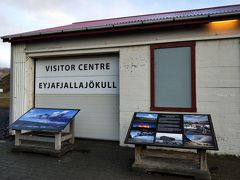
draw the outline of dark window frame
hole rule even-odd
[[[150,69],[151,73],[150,78],[151,76],[151,105],[150,110],[153,111],[163,111],[182,112],[197,112],[196,103],[196,79],[195,60],[195,48],[196,44],[195,41],[187,41],[185,42],[175,42],[169,43],[155,44],[150,46],[150,58],[151,64]],[[154,53],[155,49],[168,48],[175,48],[178,47],[190,47],[191,49],[191,106],[190,108],[172,107],[155,107],[155,74],[154,70],[155,66],[154,65]]]

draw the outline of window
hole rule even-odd
[[[177,111],[192,112],[196,112],[196,105],[195,70],[195,42],[181,42],[177,43],[169,43],[153,45],[151,47],[151,110],[156,111]]]

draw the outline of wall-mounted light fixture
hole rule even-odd
[[[239,20],[237,19],[233,19],[231,20],[215,21],[209,23],[209,28],[212,30],[230,30],[236,28],[239,24]]]

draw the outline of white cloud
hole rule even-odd
[[[0,67],[10,67],[10,44],[6,44],[0,43]]]
[[[48,21],[47,24],[55,24],[62,25],[71,23],[75,21],[75,18],[74,17],[62,12],[55,10],[48,10],[42,13],[42,17],[45,19],[49,19],[46,21]]]

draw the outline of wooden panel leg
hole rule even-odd
[[[72,138],[68,141],[72,144],[76,143],[75,142],[75,119],[73,119],[70,124],[70,133],[72,136]]]
[[[21,130],[16,130],[15,133],[15,146],[20,146],[21,144],[20,136],[21,132]]]
[[[197,152],[199,156],[200,171],[201,170],[208,171],[207,159],[207,155],[206,150],[202,150],[198,149]]]
[[[55,136],[55,150],[61,150],[61,133],[56,133]]]
[[[141,163],[141,158],[142,146],[140,145],[135,145],[135,164],[137,164]]]

